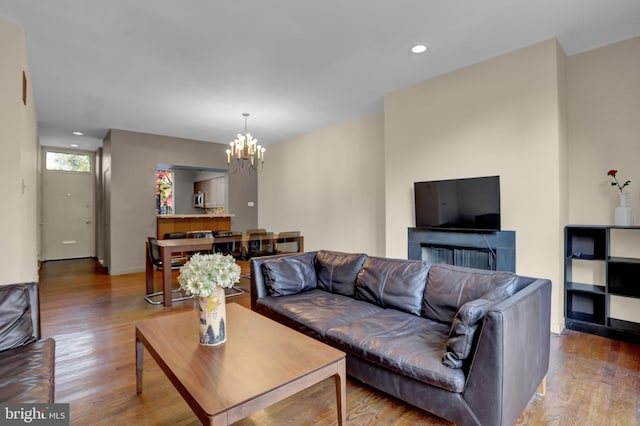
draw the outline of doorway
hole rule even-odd
[[[94,257],[95,236],[94,221],[94,199],[93,152],[69,151],[51,148],[45,148],[43,152],[44,159],[42,173],[42,260],[55,260]]]

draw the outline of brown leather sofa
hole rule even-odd
[[[55,341],[51,338],[41,339],[39,299],[37,283],[0,285],[0,403],[54,403],[54,385]]]
[[[513,425],[544,378],[549,365],[551,284],[549,280],[523,277],[510,273],[479,270],[443,265],[433,265],[420,261],[391,259],[321,250],[323,251],[251,259],[252,309],[266,316],[342,350],[347,353],[347,372],[350,376],[415,406],[461,425]]]

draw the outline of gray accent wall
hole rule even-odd
[[[156,135],[112,129],[104,140],[104,157],[102,162],[104,170],[110,170],[110,180],[105,185],[105,193],[101,195],[109,200],[105,222],[109,226],[103,243],[109,252],[104,258],[111,275],[144,271],[145,261],[144,242],[148,236],[156,236],[155,191],[155,173],[157,164],[169,164],[216,169],[226,169],[226,145],[167,136]],[[257,176],[241,172],[229,175],[229,204],[226,212],[235,216],[231,219],[232,229],[240,231],[257,227],[257,207],[248,207],[248,203],[257,201]]]

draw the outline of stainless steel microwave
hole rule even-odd
[[[205,194],[201,192],[198,192],[193,195],[193,206],[197,208],[204,208],[205,206]]]

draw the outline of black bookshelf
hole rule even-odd
[[[610,256],[611,238],[611,231],[615,229],[624,232],[634,232],[640,245],[640,227],[624,227],[581,225],[565,226],[565,279],[564,283],[565,297],[565,326],[571,329],[628,341],[640,342],[640,323],[610,317],[611,296],[640,299],[640,258]],[[573,276],[574,261],[598,262],[604,265],[605,281],[602,285],[574,281]]]

